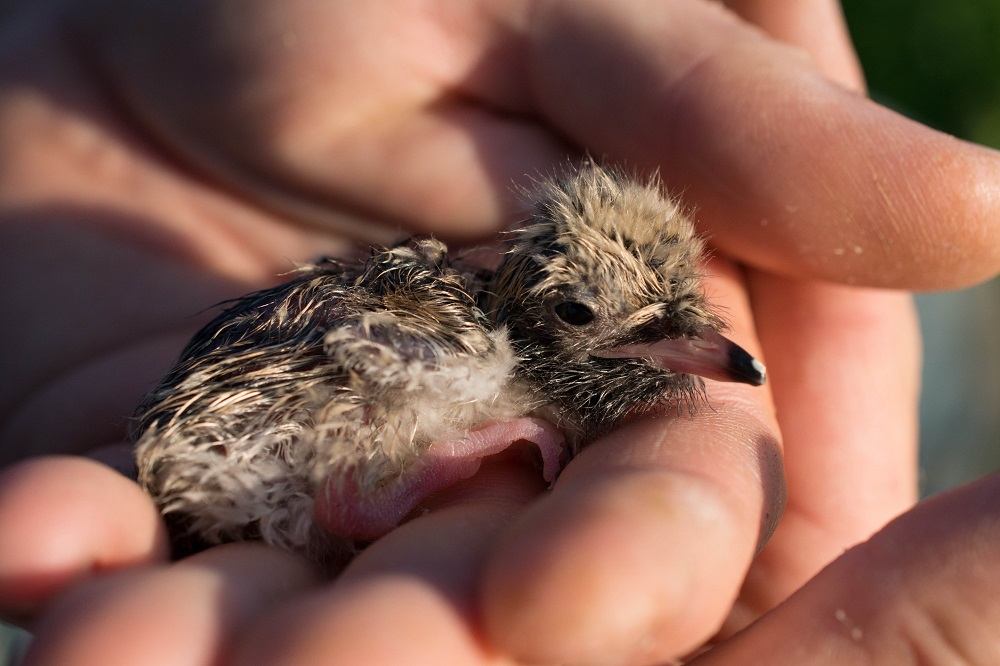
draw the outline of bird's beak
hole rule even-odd
[[[674,372],[696,375],[715,380],[740,382],[758,386],[766,382],[766,367],[741,347],[709,327],[702,327],[694,338],[664,339],[651,343],[635,343],[590,352],[592,356],[603,358],[642,358]]]

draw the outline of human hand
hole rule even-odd
[[[542,171],[580,147],[641,167],[659,166],[671,188],[683,191],[722,254],[750,264],[746,277],[786,445],[789,503],[785,519],[766,550],[753,561],[756,546],[775,518],[783,490],[773,465],[777,436],[767,392],[713,386],[713,407],[694,419],[641,421],[598,443],[571,465],[553,493],[483,525],[464,577],[444,569],[469,604],[428,608],[422,618],[454,620],[451,636],[494,653],[558,660],[658,659],[702,644],[731,610],[729,628],[741,625],[789,594],[843,547],[865,536],[911,501],[916,348],[908,301],[895,295],[814,284],[812,278],[894,287],[958,286],[997,270],[991,202],[955,200],[965,186],[987,191],[996,181],[994,154],[939,136],[837,88],[786,47],[758,36],[708,3],[677,3],[653,9],[614,4],[480,5],[415,15],[376,4],[245,3],[137,5],[95,21],[72,47],[92,56],[83,70],[67,44],[43,28],[46,20],[71,20],[71,33],[99,13],[91,3],[64,15],[24,10],[53,60],[33,60],[23,41],[13,43],[4,73],[10,93],[0,111],[13,170],[0,184],[8,234],[18,245],[5,284],[22,285],[27,274],[38,280],[33,296],[5,294],[46,337],[24,329],[6,331],[13,388],[2,445],[5,455],[91,448],[119,437],[120,419],[164,368],[196,323],[183,318],[209,303],[261,284],[294,260],[336,250],[338,234],[378,232],[367,220],[390,219],[456,240],[483,235],[504,225],[507,182]],[[430,549],[437,513],[409,524],[357,559],[354,569],[329,590],[358,605],[380,597],[363,585],[340,592],[356,576],[394,595],[418,545]],[[719,260],[712,290],[729,309],[739,342],[758,350],[739,276]],[[809,41],[825,62],[850,62],[836,36]],[[786,8],[757,16],[776,33],[795,24]],[[163,556],[146,544],[132,558],[104,558],[115,566]],[[414,590],[432,600],[443,580],[427,574]],[[315,622],[342,615],[309,596]],[[491,487],[525,503],[524,482]],[[32,544],[59,525],[34,521]],[[82,555],[63,571],[86,572],[90,562]],[[377,51],[377,59],[335,57]],[[731,608],[751,561],[744,592]]]
[[[476,615],[478,578],[496,533],[539,491],[538,480],[502,463],[489,467],[470,485],[452,490],[426,517],[408,523],[365,551],[334,585],[325,585],[309,563],[271,548],[247,543],[220,547],[169,565],[132,569],[78,585],[49,612],[40,626],[28,663],[155,663],[156,656],[164,663],[304,664],[309,663],[514,664],[468,626]],[[958,654],[970,664],[995,664],[1000,653],[995,627],[998,620],[996,551],[1000,546],[997,512],[1000,479],[994,476],[927,501],[893,522],[867,542],[847,552],[759,622],[692,660],[692,664],[784,664],[903,663],[918,654],[928,663],[949,663]],[[76,468],[73,477],[91,482],[125,482],[108,469],[79,459],[65,464],[88,466],[93,475]],[[110,542],[80,529],[67,535],[71,547]],[[610,655],[602,663],[622,661]]]

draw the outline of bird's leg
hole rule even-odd
[[[462,432],[458,436],[434,443],[403,475],[370,492],[363,490],[350,475],[331,477],[323,481],[315,502],[315,516],[319,524],[330,533],[352,539],[373,540],[390,531],[425,498],[475,474],[479,468],[483,457],[502,452],[516,442],[524,441],[536,444],[541,454],[545,481],[553,482],[559,470],[564,440],[562,433],[553,424],[538,418],[523,417],[511,420],[488,422]]]

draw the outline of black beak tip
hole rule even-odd
[[[766,369],[764,365],[738,345],[733,345],[730,352],[728,369],[732,380],[760,387],[766,383]]]

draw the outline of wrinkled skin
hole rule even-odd
[[[0,10],[0,244],[4,249],[0,456],[7,461],[55,453],[115,456],[127,414],[169,365],[210,304],[273,282],[292,262],[349,250],[350,242],[395,238],[401,226],[459,242],[487,236],[511,220],[517,199],[509,186],[586,151],[641,168],[653,168],[694,207],[716,250],[709,290],[733,324],[732,338],[768,363],[768,388],[711,385],[712,408],[691,417],[638,419],[597,442],[570,464],[552,491],[515,457],[497,461],[361,554],[339,578],[329,581],[296,557],[253,544],[222,547],[170,564],[162,526],[149,500],[130,481],[102,464],[71,456],[37,458],[10,466],[0,476],[0,609],[38,632],[28,663],[238,663],[657,663],[720,644],[700,657],[710,663],[780,663],[808,653],[811,663],[893,663],[916,654],[932,663],[960,655],[972,664],[998,661],[998,480],[992,477],[915,508],[879,532],[914,502],[918,344],[910,299],[896,289],[961,287],[1000,270],[1000,157],[912,123],[862,98],[859,73],[834,2],[672,1],[357,2],[233,0],[113,3],[8,0]]]

